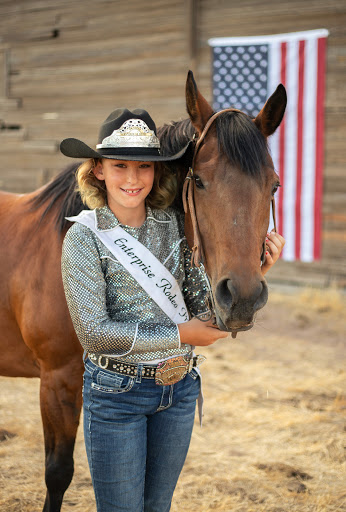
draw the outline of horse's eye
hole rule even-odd
[[[197,188],[202,189],[204,188],[203,182],[202,181],[198,175],[195,175],[194,180],[195,178],[195,183]]]
[[[276,184],[276,186],[275,184],[272,190],[272,194],[274,197],[274,195],[277,191],[280,186],[280,184]]]

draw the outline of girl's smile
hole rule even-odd
[[[93,171],[96,177],[100,180],[105,181],[106,186],[108,206],[113,212],[121,223],[133,226],[139,226],[145,221],[145,200],[152,188],[154,180],[154,163],[150,162],[104,159],[98,163]]]
[[[124,192],[128,194],[133,196],[134,195],[138,195],[141,191],[143,189],[120,189]]]

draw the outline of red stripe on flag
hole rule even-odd
[[[298,76],[298,90],[297,113],[297,149],[296,184],[295,213],[295,259],[300,260],[301,240],[301,209],[302,175],[303,136],[303,105],[304,83],[305,52],[305,41],[299,41],[299,53]]]
[[[283,193],[284,179],[285,177],[284,172],[285,140],[285,117],[281,123],[280,127],[279,140],[279,174],[281,187],[279,196],[278,213],[278,232],[283,235]],[[287,45],[286,41],[281,44],[281,65],[280,80],[285,87],[286,83],[286,65]]]
[[[323,140],[324,118],[325,75],[325,64],[326,38],[319,38],[317,44],[318,44],[317,61],[317,84],[316,107],[316,177],[315,181],[314,224],[314,259],[320,259],[321,255],[321,218],[322,192],[323,162],[324,151]]]

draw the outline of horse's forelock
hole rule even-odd
[[[268,154],[268,148],[266,139],[261,133],[255,125],[252,119],[247,114],[240,112],[225,112],[218,117],[215,121],[219,150],[220,154],[225,154],[230,163],[238,167],[246,173],[253,176],[259,176],[261,173],[261,168],[267,164]],[[195,129],[189,119],[164,125],[158,129],[158,135],[160,139],[162,152],[169,155],[177,152],[192,139],[195,133]]]
[[[268,148],[266,139],[261,133],[247,114],[240,112],[225,112],[215,120],[219,147],[219,151],[225,155],[231,163],[250,175],[257,176],[261,174],[261,168],[267,164],[268,154]]]

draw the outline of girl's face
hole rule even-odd
[[[95,176],[100,180],[104,180],[106,185],[108,206],[118,217],[130,210],[128,213],[135,214],[137,211],[140,216],[145,210],[145,200],[152,188],[154,180],[154,162],[147,162],[120,160],[104,159],[97,164],[93,171]]]

